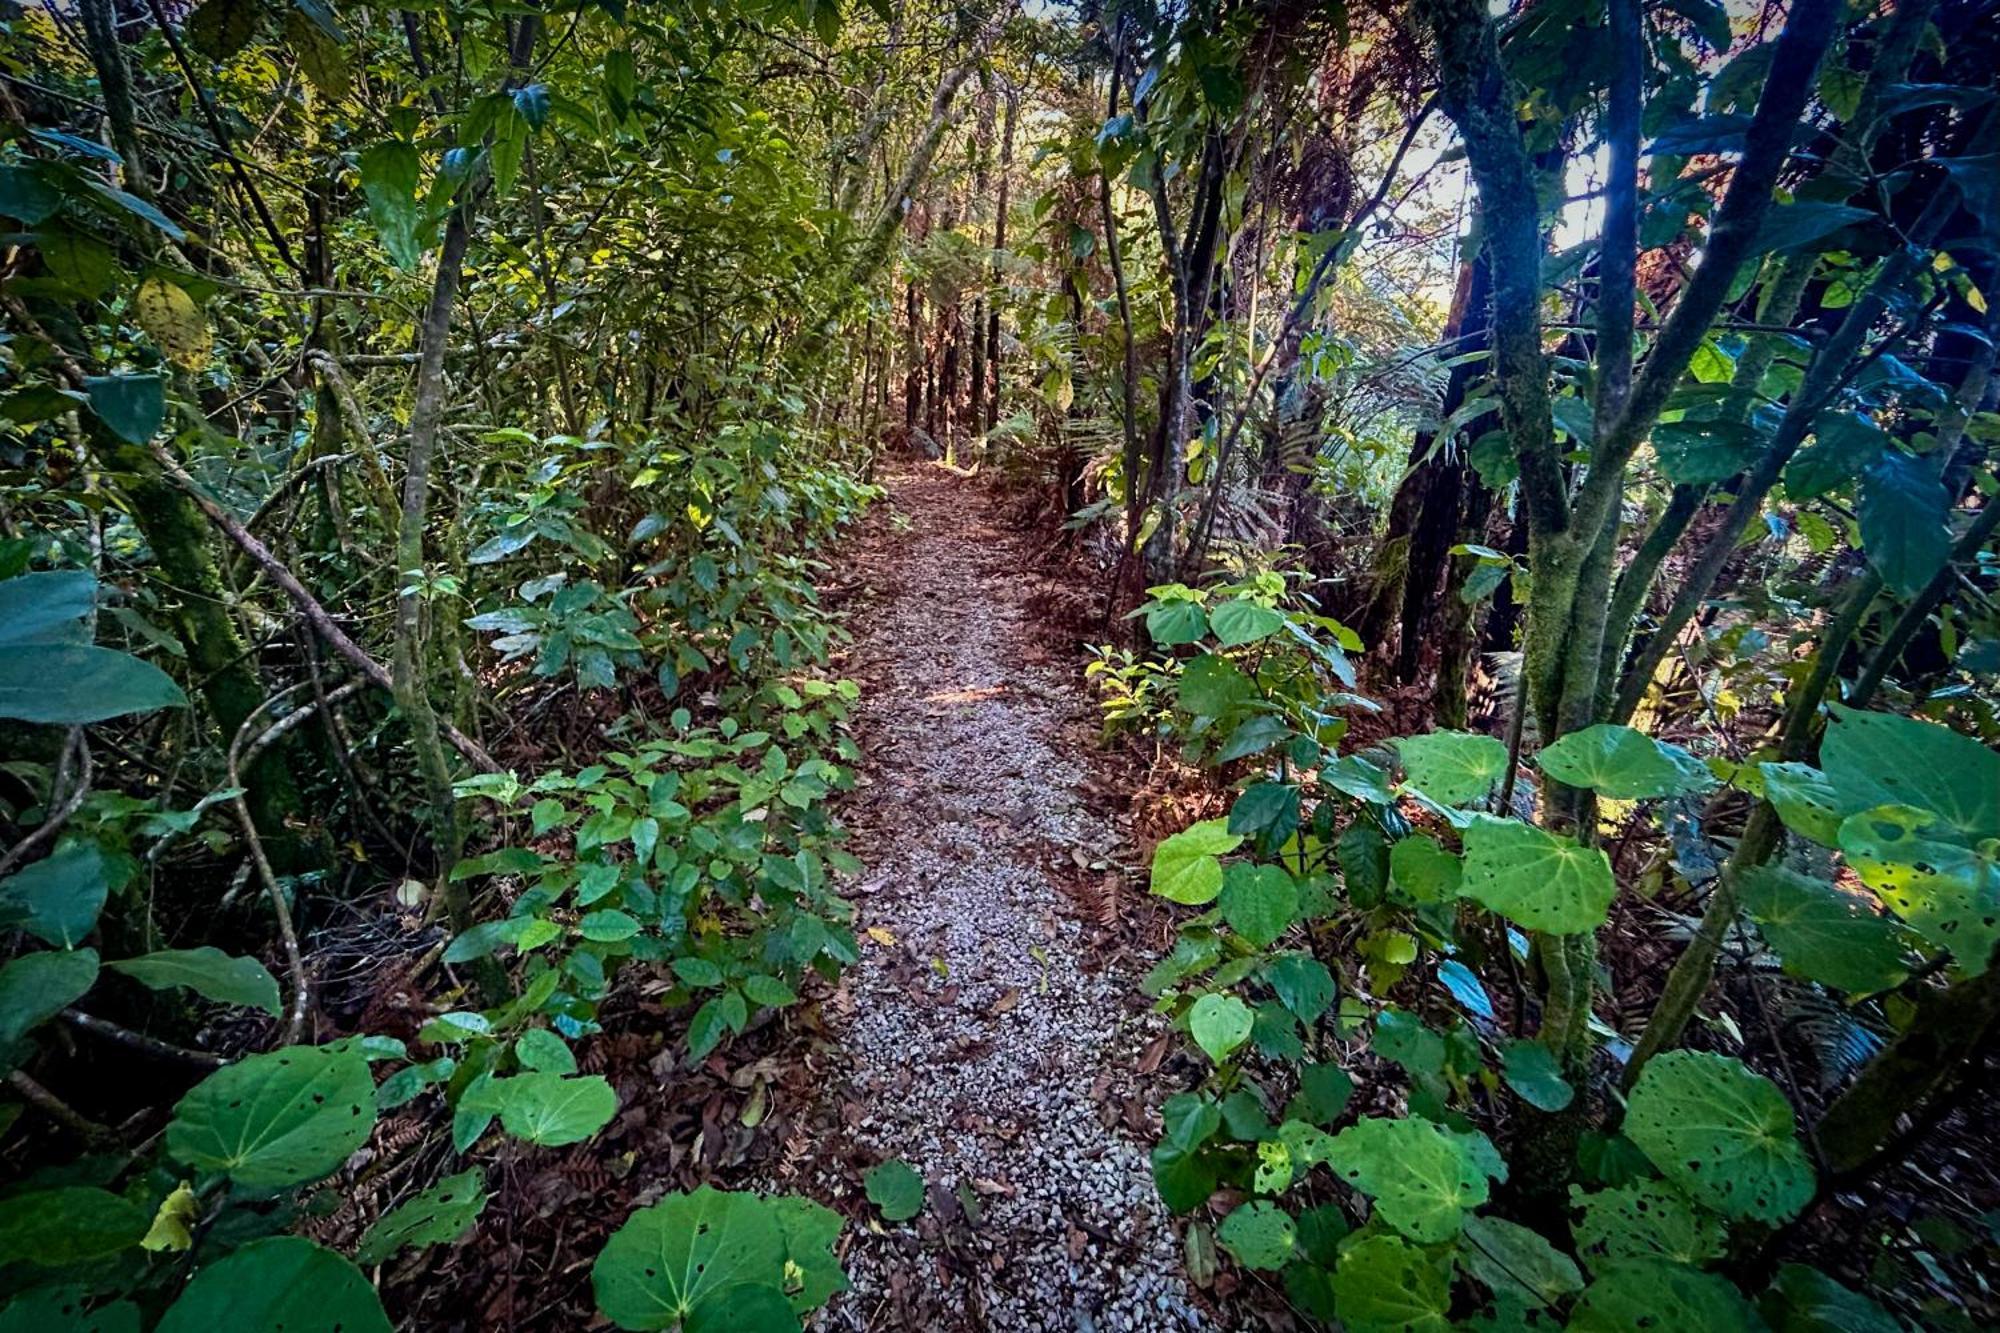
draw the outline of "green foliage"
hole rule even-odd
[[[167,674],[154,665],[130,654],[92,645],[83,621],[93,610],[94,581],[86,574],[67,571],[26,574],[0,581],[0,717],[35,723],[75,725],[186,704],[186,696]]]
[[[1536,761],[1546,774],[1570,786],[1590,788],[1600,795],[1617,799],[1634,799],[1680,795],[1714,786],[1714,780],[1702,762],[1680,747],[1664,744],[1629,727],[1600,724],[1567,733],[1540,752]]]
[[[1462,894],[1525,928],[1556,934],[1574,934],[1593,930],[1603,923],[1617,887],[1605,852],[1520,822],[1475,815],[1464,832],[1465,856]]]
[[[482,1171],[477,1167],[447,1178],[380,1216],[361,1239],[354,1259],[364,1267],[379,1264],[404,1249],[454,1242],[469,1232],[489,1202]]]
[[[157,1326],[158,1333],[205,1333],[218,1328],[296,1329],[299,1333],[389,1333],[391,1326],[372,1287],[351,1262],[302,1237],[278,1236],[252,1242],[199,1269]]]
[[[591,1272],[599,1310],[618,1327],[633,1330],[683,1328],[688,1333],[796,1329],[799,1317],[847,1286],[831,1253],[841,1225],[837,1214],[802,1199],[721,1192],[705,1186],[690,1194],[676,1194],[631,1215],[607,1241]]]
[[[1374,1201],[1377,1217],[1419,1244],[1437,1244],[1457,1235],[1467,1212],[1487,1201],[1489,1172],[1485,1161],[1469,1141],[1431,1121],[1417,1118],[1386,1119],[1367,1117],[1335,1137],[1327,1159],[1335,1172]]]
[[[873,1168],[865,1175],[864,1184],[868,1197],[881,1211],[884,1220],[891,1222],[907,1221],[922,1211],[925,1198],[925,1181],[913,1167],[899,1159],[890,1159]]]
[[[266,968],[255,959],[227,955],[210,945],[188,950],[163,950],[133,958],[109,962],[105,965],[155,990],[185,988],[215,1002],[257,1009],[276,1017],[281,1010],[277,983]]]
[[[1796,1136],[1793,1110],[1776,1085],[1729,1058],[1704,1052],[1674,1051],[1650,1061],[1631,1093],[1624,1130],[1668,1180],[1726,1218],[1777,1223],[1794,1217],[1813,1196],[1815,1175]]]
[[[1493,738],[1460,732],[1435,732],[1422,736],[1402,737],[1394,742],[1403,765],[1407,785],[1445,806],[1467,806],[1481,801],[1499,784],[1507,765],[1507,748]]]
[[[195,1168],[227,1173],[235,1184],[247,1190],[269,1192],[326,1176],[366,1141],[375,1121],[374,1086],[366,1057],[351,1045],[297,1046],[247,1058],[210,1075],[180,1099],[166,1133],[166,1150],[175,1160]]]

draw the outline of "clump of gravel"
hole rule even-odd
[[[825,1091],[860,1163],[901,1157],[927,1178],[929,1206],[909,1224],[858,1223],[845,1262],[854,1290],[835,1299],[819,1320],[823,1329],[1169,1330],[1212,1326],[1184,1282],[1178,1236],[1153,1188],[1145,1143],[1127,1128],[1137,1103],[1154,1104],[1163,1089],[1137,1087],[1136,1064],[1161,1027],[1139,1004],[1136,974],[1099,962],[1058,876],[1116,855],[1117,829],[1085,804],[1078,729],[1091,709],[1071,669],[1038,664],[1030,613],[1027,538],[993,526],[969,487],[939,469],[899,478],[892,495],[911,523],[886,552],[888,593],[854,624],[867,689],[860,719],[870,745],[858,848],[870,868],[855,892],[860,928],[873,930],[833,1012],[846,1072]]]

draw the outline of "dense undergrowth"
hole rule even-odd
[[[1105,638],[1089,665],[1110,725],[1204,769],[1231,804],[1152,851],[1153,891],[1192,910],[1143,986],[1201,1071],[1160,1097],[1154,1177],[1215,1316],[1349,1328],[1971,1328],[1992,1320],[2000,1184],[1974,1169],[1936,1198],[1913,1162],[1976,1142],[2000,1025],[1994,340],[2000,124],[1987,0],[1342,5],[889,6],[449,0],[394,9],[306,0],[78,0],[0,9],[0,801],[1,1329],[388,1328],[439,1247],[490,1237],[536,1153],[587,1152],[623,1113],[602,1049],[637,1034],[663,1087],[727,1069],[736,1043],[793,1023],[863,947],[838,881],[859,868],[833,812],[860,765],[830,588],[885,449],[1007,471],[1103,572]],[[587,1260],[600,1315],[625,1328],[789,1329],[841,1291],[841,1216],[818,1201],[706,1185],[648,1197]],[[867,1191],[891,1225],[925,1208],[922,1173],[887,1163]]]

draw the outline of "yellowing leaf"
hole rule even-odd
[[[198,306],[184,289],[157,275],[143,281],[134,297],[133,308],[137,321],[170,362],[181,369],[192,371],[206,366],[211,354],[210,332]]]
[[[896,938],[892,932],[882,927],[868,927],[865,933],[880,945],[887,947],[893,946],[896,942]]]
[[[145,1250],[185,1252],[192,1244],[191,1225],[197,1214],[195,1195],[189,1183],[183,1181],[163,1200],[141,1245]]]

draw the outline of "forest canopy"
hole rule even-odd
[[[1051,1329],[1137,1271],[1176,1294],[1096,1310],[1105,1327],[1972,1329],[2000,1322],[2000,1189],[1987,1091],[2000,1049],[2000,393],[1990,295],[2000,283],[2000,11],[1991,0],[1229,0],[846,5],[825,0],[0,0],[0,1329],[617,1328],[982,1327],[995,1290],[1065,1292]],[[1097,746],[1038,729],[1028,789],[1113,791],[1119,846],[1061,848],[1033,988],[987,1006],[1006,1079],[1036,1091],[1060,1061],[1025,1049],[1055,973],[1109,977],[1111,1046],[1080,1053],[1108,1161],[1135,1163],[1130,1237],[1022,1208],[1046,1184],[889,1152],[834,1070],[883,992],[956,999],[986,961],[900,940],[895,894],[940,892],[911,851],[925,800],[988,805],[971,878],[1079,822],[952,786],[1025,740],[935,727],[934,767],[910,771],[902,737],[1010,689],[1062,697],[1090,717]],[[1055,685],[917,679],[884,666],[986,643],[996,616],[1059,667]],[[939,553],[990,543],[999,514],[1024,536],[1002,581],[922,585]],[[1069,1265],[1025,1288],[1000,1270],[1047,1241]],[[979,1050],[932,1072],[972,1103]]]

